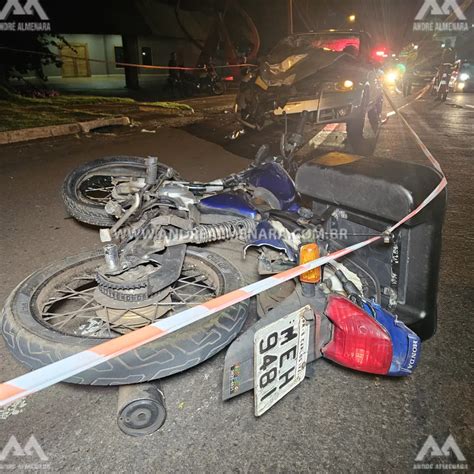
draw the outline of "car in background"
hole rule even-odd
[[[319,124],[346,122],[347,126],[348,140],[355,148],[362,142],[365,119],[368,118],[373,129],[377,131],[380,120],[383,98],[379,63],[382,58],[373,46],[370,35],[364,32],[331,30],[318,32],[291,35],[281,40],[263,60],[258,68],[250,72],[243,78],[236,101],[235,110],[238,119],[245,127],[260,130],[270,122],[280,120],[286,116],[301,115],[304,111],[309,121]]]
[[[383,69],[383,81],[385,87],[391,90],[402,90],[402,82],[403,76],[406,71],[406,67],[398,58],[393,58],[385,62]]]
[[[453,92],[461,92],[474,91],[474,60],[457,60],[454,64],[454,66],[449,83],[449,90]]]
[[[403,95],[407,96],[411,94],[413,86],[424,86],[430,83],[437,73],[439,65],[443,63],[443,49],[439,41],[431,40],[426,40],[419,45],[416,50],[412,51],[407,59],[406,70],[402,79],[402,87]]]

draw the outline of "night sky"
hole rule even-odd
[[[414,18],[424,0],[293,0],[294,32],[304,32],[321,29],[338,28],[364,30],[372,34],[377,43],[382,44],[395,51],[399,50],[414,38],[412,30]],[[147,4],[165,4],[173,7],[177,5],[179,0],[105,0],[98,2],[94,0],[82,0],[76,4],[72,13],[70,3],[63,0],[42,0],[42,4],[50,14],[53,32],[62,33],[77,33],[159,35],[159,31],[151,31],[144,14]],[[288,33],[288,0],[180,0],[179,5],[184,10],[205,12],[211,19],[215,11],[224,11],[228,3],[239,2],[256,23],[261,39],[261,54],[265,53],[280,39]],[[355,14],[357,19],[355,23],[348,23],[349,14]],[[183,37],[182,32],[176,24],[176,35]],[[225,22],[234,20],[231,16]]]

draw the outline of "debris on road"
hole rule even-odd
[[[27,403],[25,399],[23,399],[14,402],[4,408],[0,408],[0,420],[5,420],[9,418],[11,416],[17,415],[23,412],[23,410],[26,406]]]

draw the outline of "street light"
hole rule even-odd
[[[356,19],[356,15],[355,14],[351,14],[348,18],[348,20],[350,23],[354,23]]]

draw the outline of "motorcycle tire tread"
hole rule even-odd
[[[145,158],[132,156],[113,156],[85,163],[76,168],[68,175],[64,181],[61,193],[67,212],[78,221],[91,225],[99,227],[112,227],[117,220],[105,211],[104,205],[100,204],[89,204],[81,202],[78,198],[76,192],[76,184],[81,178],[85,174],[97,167],[109,164],[118,164],[116,163],[131,164],[144,163]],[[163,172],[168,168],[160,163],[157,168]]]
[[[227,346],[239,333],[248,315],[249,299],[223,310],[203,322],[193,325],[128,352],[78,374],[65,381],[69,383],[104,386],[137,383],[158,379],[183,371],[203,362]],[[104,339],[78,338],[53,332],[34,319],[30,310],[30,301],[33,294],[32,290],[46,280],[48,275],[59,271],[73,260],[88,255],[92,258],[100,252],[90,252],[71,257],[35,272],[18,285],[8,298],[4,306],[0,317],[4,340],[16,359],[30,369],[36,369],[90,348],[105,341]],[[225,292],[234,290],[243,285],[243,279],[239,271],[227,260],[215,252],[193,248],[191,252],[199,252],[200,257],[207,260],[211,259],[219,264],[219,269],[226,269],[221,274],[225,280]]]

